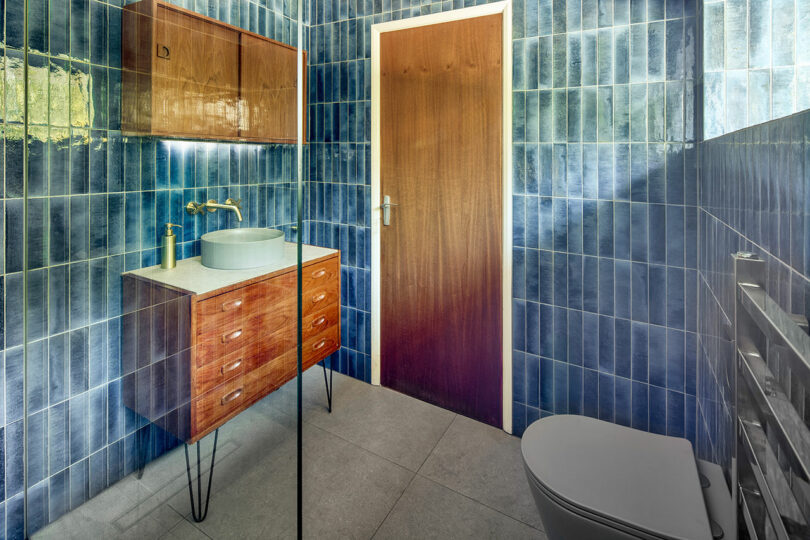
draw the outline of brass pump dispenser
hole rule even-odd
[[[166,223],[166,230],[161,240],[161,269],[170,269],[176,267],[176,241],[177,237],[174,233],[172,227],[178,227],[182,228],[182,226],[170,223]]]

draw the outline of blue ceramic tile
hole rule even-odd
[[[613,374],[615,370],[614,349],[614,319],[606,316],[600,316],[598,328],[598,364],[600,372]]]
[[[667,313],[666,322],[669,327],[680,329],[684,329],[684,271],[679,268],[675,268],[669,267],[666,273],[666,309]]]
[[[5,482],[7,502],[14,496],[21,493],[23,489],[23,479],[24,437],[23,422],[21,419],[16,421],[7,423],[4,431],[5,443]]]
[[[631,413],[632,417],[631,422],[632,427],[645,431],[649,428],[649,387],[648,385],[633,381],[631,388]]]
[[[599,419],[613,422],[615,418],[614,403],[614,376],[599,372],[598,376],[599,412]]]
[[[667,434],[667,390],[655,386],[649,386],[649,430],[654,433],[663,434]]]
[[[547,358],[540,358],[540,393],[539,397],[540,401],[540,408],[549,411],[554,411],[554,361]]]
[[[530,406],[537,408],[540,406],[540,395],[541,391],[540,386],[540,358],[533,355],[526,355],[525,360],[525,403]]]
[[[66,513],[70,509],[69,500],[69,469],[60,470],[49,478],[49,516],[51,520],[57,519]]]
[[[599,313],[605,315],[614,315],[614,289],[615,285],[614,274],[614,259],[600,258],[598,263]]]
[[[5,356],[5,390],[6,402],[5,406],[6,416],[6,422],[9,423],[22,419],[23,415],[23,401],[24,397],[22,392],[23,386],[23,351],[21,346],[13,349],[7,349]]]
[[[599,268],[598,259],[591,257],[584,257],[582,275],[583,290],[582,294],[583,300],[583,309],[592,312],[598,312],[598,306],[599,297],[598,290],[599,285],[598,276]]]
[[[648,255],[651,263],[662,264],[666,263],[666,256],[667,246],[666,207],[663,205],[653,204],[648,206],[648,215],[649,219],[648,232]]]
[[[600,375],[598,372],[588,369],[583,369],[583,414],[595,418],[599,418],[599,396],[599,379]]]
[[[70,482],[70,489],[71,509],[75,509],[86,501],[89,496],[89,480],[88,461],[84,460],[74,464],[69,468]]]
[[[45,478],[47,474],[48,466],[48,460],[47,415],[46,411],[39,411],[39,412],[28,415],[27,432],[27,477],[30,499],[32,490],[30,488]]]

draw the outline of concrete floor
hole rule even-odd
[[[304,374],[304,538],[546,538],[523,472],[518,439],[497,429],[387,389],[375,387],[335,373],[334,378],[334,411],[328,414],[321,368],[315,367]],[[296,528],[296,434],[295,385],[293,381],[226,424],[220,431],[209,515],[201,524],[192,522],[182,446],[148,465],[142,479],[129,476],[36,534],[34,539],[138,538],[194,539],[295,538]],[[204,453],[209,455],[213,437],[203,439]]]

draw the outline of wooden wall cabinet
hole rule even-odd
[[[142,0],[124,7],[122,17],[122,131],[127,134],[196,139],[294,143],[297,135],[296,90],[297,48],[284,44],[159,0]],[[304,52],[304,69],[302,75],[306,98],[306,52]],[[306,101],[303,114],[306,120]]]
[[[152,279],[137,271],[123,275],[129,302],[122,319],[123,391],[124,403],[127,407],[185,442],[196,442],[297,375],[297,286],[297,271],[294,265],[275,272],[201,294],[191,293]],[[308,369],[340,348],[340,277],[339,252],[304,262],[302,274],[303,338],[302,342],[303,370]]]

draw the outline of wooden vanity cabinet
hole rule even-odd
[[[287,45],[159,0],[142,0],[125,6],[122,13],[122,129],[127,134],[199,139],[295,143],[297,134],[296,87],[297,49]]]
[[[124,377],[124,402],[126,406],[187,442],[195,442],[296,376],[297,372],[297,314],[296,295],[297,272],[294,266],[282,271],[200,295],[185,295],[163,289],[159,284],[125,274],[125,287],[134,290],[149,288],[151,292],[135,294],[158,300],[140,302],[141,306],[124,315],[123,334],[135,336],[138,342],[153,343],[147,350],[155,350],[155,341],[166,343],[188,343],[187,347],[167,345],[157,348],[161,353],[147,361],[139,360],[143,367]],[[305,263],[302,276],[303,336],[302,344],[303,370],[307,369],[340,349],[340,286],[339,253]],[[178,338],[166,338],[176,331],[182,335]],[[181,321],[178,331],[175,320]],[[170,331],[155,331],[165,327]]]

